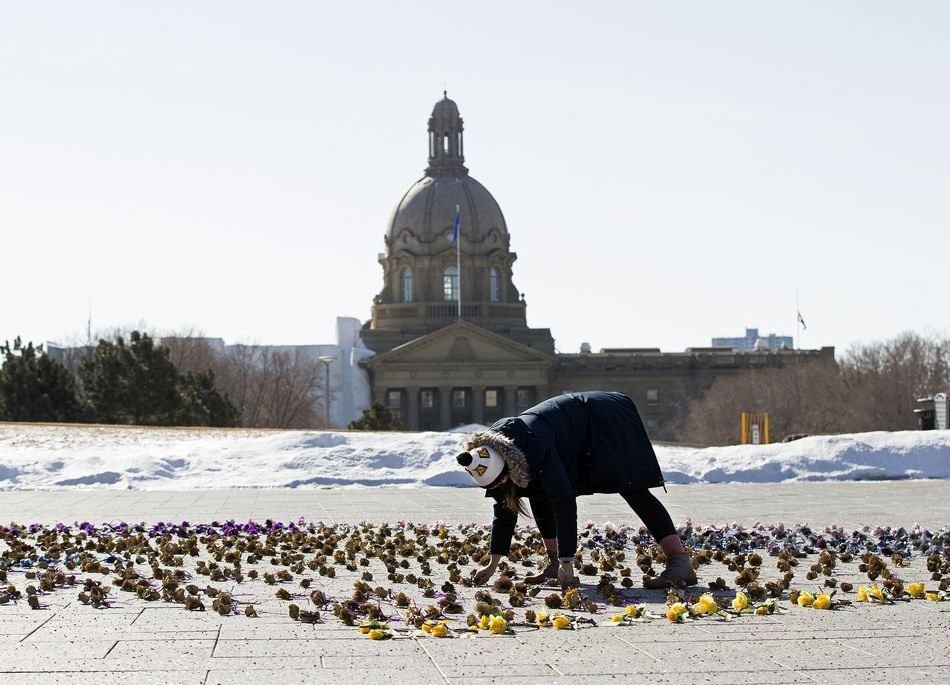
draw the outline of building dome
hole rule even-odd
[[[409,188],[394,209],[387,228],[387,244],[392,250],[409,246],[418,253],[436,253],[451,246],[447,241],[452,236],[457,206],[459,210],[461,231],[464,243],[474,252],[508,247],[508,233],[506,223],[498,203],[486,188],[468,174],[468,169],[464,166],[463,123],[456,104],[445,95],[435,105],[429,120],[429,163],[424,176]]]
[[[498,248],[507,246],[509,237],[505,220],[499,205],[489,191],[480,183],[469,175],[450,175],[440,174],[433,176],[426,175],[411,187],[396,206],[389,221],[387,236],[390,244],[397,247],[411,241],[443,248],[451,246],[448,240],[453,234],[457,206],[460,214],[460,229],[466,243],[474,247],[480,244],[486,248]]]

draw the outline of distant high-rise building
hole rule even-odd
[[[750,351],[773,351],[785,349],[790,350],[794,347],[793,338],[789,336],[781,336],[773,333],[766,336],[760,336],[758,328],[746,328],[746,333],[744,337],[729,337],[713,338],[711,342],[713,347],[731,348],[735,352]]]

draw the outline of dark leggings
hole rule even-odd
[[[668,512],[662,503],[648,490],[636,490],[619,493],[630,506],[650,532],[654,540],[658,542],[667,536],[676,533],[676,529]],[[556,529],[554,513],[546,499],[529,498],[532,514],[536,524],[543,538],[547,539],[556,538]]]

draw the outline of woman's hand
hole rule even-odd
[[[476,572],[474,576],[474,583],[477,585],[482,585],[488,582],[494,573],[500,559],[500,555],[491,555],[491,557],[487,564]]]
[[[571,562],[567,561],[560,561],[558,569],[557,576],[559,584],[563,587],[571,587],[574,583],[574,574]]]

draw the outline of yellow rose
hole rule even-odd
[[[764,606],[760,606],[755,609],[754,614],[760,616],[769,614],[768,609],[768,608]]]
[[[359,628],[359,632],[362,634],[367,634],[371,628],[367,625],[360,625]]]
[[[857,602],[869,602],[869,598],[867,586],[863,586],[859,586],[857,594],[855,600]]]
[[[544,611],[540,611],[536,616],[536,621],[537,625],[542,626],[546,625],[548,621],[548,614]]]
[[[626,606],[625,611],[625,616],[631,618],[639,618],[643,615],[644,607],[641,605],[635,605],[631,604]]]
[[[909,583],[907,587],[907,591],[910,596],[914,598],[918,598],[925,594],[925,583],[920,582],[918,583]]]
[[[719,608],[712,594],[706,593],[701,595],[698,602],[693,605],[693,609],[696,613],[703,614],[708,614],[712,615],[718,612]]]
[[[831,598],[829,594],[824,593],[820,593],[815,597],[811,606],[815,609],[829,609],[831,606]]]
[[[488,615],[482,615],[479,626],[483,630],[488,630],[490,626],[491,620]]]
[[[612,621],[616,623],[624,621],[624,615],[618,614],[614,614],[611,619]]]
[[[937,602],[941,601],[940,593],[935,592],[927,592],[925,596],[927,600]]]
[[[870,597],[879,601],[880,602],[884,602],[885,599],[882,591],[878,584],[874,583],[871,588],[869,592]]]
[[[681,616],[689,612],[685,604],[677,602],[670,606],[666,616],[672,622],[677,622],[682,620]]]
[[[432,636],[437,637],[445,637],[447,633],[447,626],[443,623],[438,623],[430,628],[430,632]]]
[[[427,622],[422,624],[421,630],[425,633],[429,633],[433,630],[432,629],[433,626]]]
[[[369,630],[369,638],[372,640],[381,640],[385,638],[385,634],[384,631],[377,629]]]
[[[557,629],[564,629],[569,627],[571,623],[570,619],[562,615],[558,615],[552,620],[553,626]]]
[[[495,634],[499,634],[504,632],[508,629],[508,625],[506,620],[501,616],[493,616],[490,621],[490,629],[491,633]]]
[[[736,596],[732,602],[731,605],[734,611],[738,612],[742,611],[748,607],[748,599],[746,595],[741,591],[737,591]]]
[[[816,598],[812,594],[806,591],[801,591],[798,598],[797,602],[801,607],[811,606]]]

